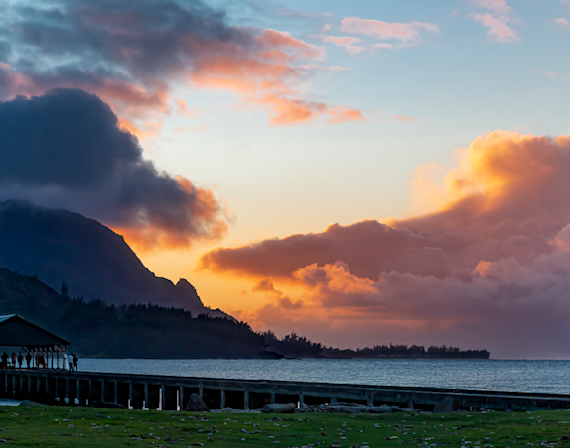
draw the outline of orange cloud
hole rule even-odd
[[[130,245],[146,251],[158,248],[172,248],[189,247],[197,240],[217,240],[221,238],[227,233],[228,227],[227,223],[220,208],[220,203],[211,189],[196,187],[190,180],[178,175],[176,179],[180,188],[186,195],[186,203],[180,209],[171,211],[170,215],[165,213],[159,214],[140,214],[137,220],[128,225],[111,226],[114,231],[124,237]]]
[[[421,121],[419,118],[415,117],[408,117],[401,115],[395,115],[394,117],[397,121],[404,122],[417,122]]]
[[[268,107],[274,115],[270,115],[269,122],[273,125],[278,126],[311,121],[320,116],[328,110],[328,106],[324,103],[283,98],[273,94],[267,94],[261,98],[253,101]]]
[[[366,119],[359,109],[353,109],[348,106],[344,105],[342,106],[335,106],[327,111],[328,116],[329,114],[328,123],[342,123],[350,121],[362,121]]]
[[[497,357],[570,357],[570,351],[564,342],[570,335],[566,322],[570,316],[570,305],[566,292],[570,286],[570,182],[570,140],[569,136],[549,137],[496,131],[477,138],[463,151],[457,167],[440,175],[436,166],[419,169],[416,181],[436,196],[432,209],[420,215],[404,219],[394,219],[385,224],[370,220],[344,226],[333,224],[323,232],[263,241],[238,248],[213,250],[202,257],[201,268],[280,283],[287,295],[303,302],[302,309],[283,311],[280,328],[288,326],[314,336],[305,312],[329,322],[320,328],[317,338],[331,344],[339,327],[349,331],[351,340],[360,345],[398,340],[407,342],[442,343],[447,339],[471,348],[486,347]],[[271,308],[263,307],[248,312],[258,323],[271,318],[280,304],[273,303]],[[535,331],[527,331],[531,321]]]
[[[330,264],[320,267],[315,263],[311,265],[293,272],[291,276],[309,285],[313,285],[326,282],[331,291],[342,293],[354,294],[371,293],[376,293],[377,291],[374,287],[374,281],[364,278],[360,278],[350,273],[347,265],[341,262],[338,262],[333,265]]]
[[[300,57],[290,50],[300,51],[303,56],[319,57],[324,53],[321,49],[293,38],[287,33],[280,33],[273,30],[265,30],[259,40],[274,44],[280,51],[241,54],[239,48],[227,55],[208,58],[203,58],[192,76],[192,81],[198,86],[230,90],[242,94],[244,102],[249,105],[260,106],[270,112],[269,123],[275,126],[292,125],[316,120],[325,113],[329,115],[328,123],[333,124],[363,120],[364,117],[360,111],[346,106],[330,106],[325,103],[298,99],[299,94],[295,87],[303,79],[303,72],[291,65]],[[333,66],[332,71],[337,71]]]

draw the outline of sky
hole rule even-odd
[[[569,359],[570,277],[570,137],[568,133],[570,12],[569,0],[320,1],[186,0],[100,0],[0,1],[0,108],[0,138],[9,144],[0,153],[0,199],[28,199],[45,206],[67,208],[98,220],[122,235],[150,271],[175,281],[182,276],[195,285],[205,305],[223,310],[261,330],[271,329],[281,336],[293,331],[329,345],[354,348],[389,343],[457,345],[465,349],[489,349],[493,358]]]

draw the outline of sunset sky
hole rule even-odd
[[[176,281],[182,276],[195,285],[205,305],[223,310],[261,330],[272,329],[280,336],[294,331],[329,345],[354,348],[384,343],[449,344],[467,349],[488,348],[494,358],[570,358],[570,138],[568,125],[570,97],[570,0],[446,0],[437,2],[360,0],[216,0],[96,0],[0,1],[0,84],[0,101],[13,101],[19,95],[41,97],[36,104],[63,104],[70,99],[55,88],[82,89],[106,102],[119,119],[115,125],[138,136],[143,156],[109,156],[111,170],[97,182],[80,186],[57,178],[37,180],[24,171],[10,171],[0,184],[0,199],[25,198],[42,205],[68,208],[100,221],[122,235],[152,272]],[[94,162],[107,149],[87,148]],[[45,154],[51,160],[68,160],[68,153]]]

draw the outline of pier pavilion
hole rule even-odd
[[[65,352],[69,342],[38,326],[28,321],[15,313],[10,315],[0,316],[0,346],[7,347],[20,347],[32,355],[32,365],[35,366],[36,358],[36,354],[43,354],[47,362],[48,367],[55,368],[59,368],[60,364],[60,353]]]

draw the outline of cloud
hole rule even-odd
[[[480,23],[484,26],[488,28],[487,35],[492,37],[495,41],[507,43],[518,42],[520,39],[514,30],[507,24],[520,22],[519,20],[513,19],[510,15],[512,11],[505,0],[472,0],[472,3],[479,7],[487,9],[485,13],[474,13],[471,15],[475,21]]]
[[[320,268],[316,263],[293,272],[291,276],[311,286],[321,285],[325,283],[330,291],[345,294],[357,294],[376,293],[377,291],[372,280],[355,276],[348,271],[348,266],[342,262],[336,262],[334,265],[328,264]]]
[[[195,118],[197,114],[200,110],[196,108],[189,108],[186,102],[187,101],[185,101],[181,99],[177,99],[176,101],[177,107],[177,113],[180,115],[188,117]]]
[[[395,115],[394,117],[397,121],[404,122],[417,122],[421,121],[421,119],[416,117],[408,117],[401,115]]]
[[[561,26],[566,27],[570,26],[570,23],[566,18],[562,17],[561,18],[555,19],[554,20],[555,23]]]
[[[214,8],[200,0],[156,0],[120,2],[105,0],[94,2],[86,0],[56,0],[47,5],[36,1],[25,7],[11,6],[5,20],[0,20],[0,32],[9,38],[6,46],[0,48],[1,63],[0,72],[0,99],[11,99],[18,94],[37,95],[56,87],[80,88],[100,96],[111,106],[128,128],[141,135],[156,133],[165,117],[177,111],[181,116],[196,113],[182,101],[171,96],[174,86],[189,84],[193,86],[233,91],[241,96],[241,101],[251,106],[258,104],[255,100],[269,94],[285,100],[304,100],[298,85],[304,80],[304,72],[296,69],[296,65],[310,64],[325,57],[325,50],[280,31],[230,25],[223,11]]]
[[[216,272],[257,279],[270,279],[284,291],[295,291],[290,296],[303,302],[303,309],[283,312],[281,327],[289,326],[331,344],[337,340],[335,334],[345,330],[349,335],[343,344],[362,345],[389,341],[460,344],[469,348],[489,348],[495,357],[570,357],[570,350],[564,342],[569,336],[570,303],[566,292],[570,286],[570,199],[566,193],[570,187],[570,136],[549,137],[497,131],[476,138],[462,155],[458,166],[445,173],[435,165],[418,169],[416,189],[433,192],[432,208],[422,214],[403,219],[393,219],[384,224],[371,219],[348,225],[333,224],[320,233],[302,234],[262,241],[237,248],[220,248],[203,255],[200,267]],[[254,322],[267,326],[271,324],[269,309],[263,307],[249,312]],[[315,317],[316,332],[304,313]]]
[[[346,33],[359,34],[384,40],[395,40],[400,42],[400,45],[408,46],[418,44],[421,40],[421,32],[428,32],[435,33],[439,32],[439,28],[435,25],[428,23],[413,21],[406,23],[390,23],[377,20],[363,19],[356,17],[346,17],[341,22],[340,30]]]
[[[382,43],[378,44],[374,44],[373,47],[375,49],[381,48],[386,49],[392,49],[395,47],[391,44],[385,43]]]
[[[189,128],[182,126],[177,126],[174,131],[175,133],[194,132],[203,132],[207,130],[208,129],[205,125],[200,125],[194,128]]]
[[[340,66],[326,66],[315,64],[307,64],[305,65],[299,66],[298,69],[304,71],[310,71],[333,72],[341,72],[348,71],[348,69],[344,67]]]
[[[334,124],[352,121],[363,121],[365,118],[359,109],[353,109],[346,105],[330,107],[325,103],[312,101],[298,100],[284,98],[271,94],[266,94],[262,98],[254,100],[259,104],[268,109],[272,114],[269,118],[269,122],[275,126],[280,126],[313,121],[319,117],[323,116],[327,116],[327,123]]]
[[[568,75],[564,73],[558,72],[551,72],[543,70],[537,70],[537,73],[546,76],[550,78],[565,80],[568,78]]]
[[[162,172],[142,156],[142,149],[136,137],[119,127],[118,119],[108,106],[96,96],[77,89],[55,89],[41,96],[21,97],[0,103],[0,139],[3,143],[0,155],[0,200],[14,198],[31,200],[45,206],[71,209],[102,222],[121,232],[129,240],[145,247],[164,246],[187,246],[199,239],[217,239],[225,233],[227,227],[222,209],[212,190],[197,187],[190,180]]]
[[[329,12],[317,13],[310,13],[306,11],[294,10],[289,9],[282,7],[275,12],[275,14],[280,17],[301,19],[316,20],[325,20],[329,19],[333,14]]]
[[[472,0],[471,2],[475,5],[479,7],[488,9],[494,13],[501,15],[507,14],[511,12],[511,8],[507,4],[505,0]]]
[[[354,45],[353,44],[362,42],[359,38],[351,37],[342,37],[326,36],[322,38],[322,42],[328,42],[341,47],[345,48],[346,52],[352,55],[364,51],[364,47],[360,46]]]
[[[329,117],[327,121],[330,123],[342,123],[352,121],[364,121],[365,117],[364,116],[359,109],[354,109],[346,105],[341,106],[336,106],[328,110],[327,113]]]
[[[252,288],[252,292],[261,292],[265,293],[272,298],[272,307],[279,307],[288,310],[296,310],[302,307],[302,301],[297,301],[293,302],[290,298],[284,295],[283,291],[276,289],[271,279],[265,278],[267,279],[262,279]]]

